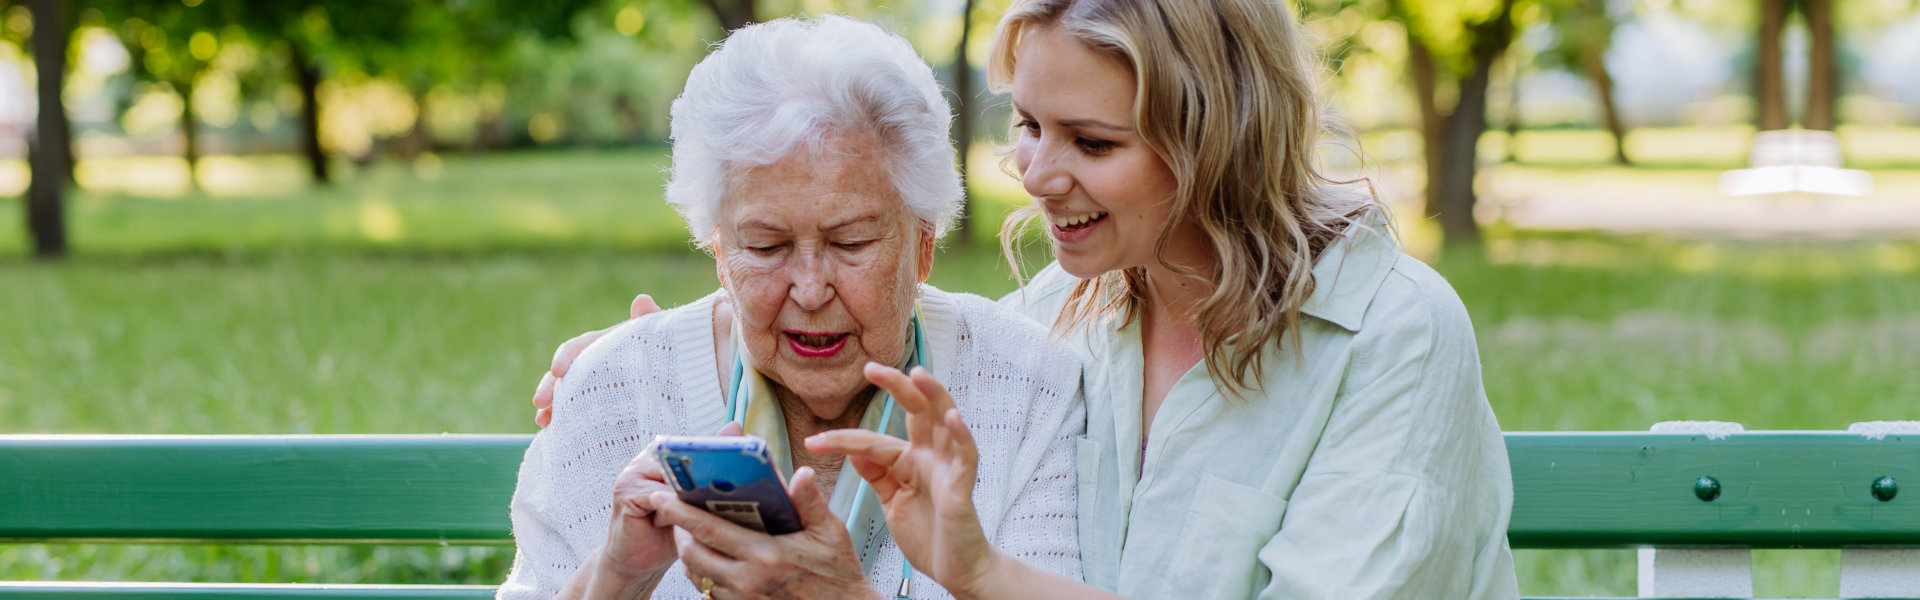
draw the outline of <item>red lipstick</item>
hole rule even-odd
[[[795,331],[783,331],[792,351],[799,355],[808,358],[829,358],[838,354],[845,346],[850,335],[846,333],[826,333]]]

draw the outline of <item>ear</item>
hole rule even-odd
[[[723,289],[727,287],[726,252],[727,245],[725,239],[716,231],[711,238],[712,242],[709,251],[715,260],[716,276]]]
[[[920,237],[918,251],[918,261],[917,282],[924,284],[929,278],[931,272],[937,244],[935,236],[935,230],[932,223],[924,223],[920,230]]]

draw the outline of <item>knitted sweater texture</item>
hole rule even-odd
[[[614,480],[630,460],[657,435],[713,435],[725,422],[725,398],[717,374],[711,315],[719,293],[693,303],[623,323],[583,352],[555,389],[553,424],[536,436],[523,461],[510,511],[517,550],[510,578],[498,591],[499,598],[552,598],[608,537]],[[1003,552],[1047,570],[1078,579],[1080,574],[1076,513],[1076,440],[1086,431],[1078,358],[1050,344],[1044,328],[989,299],[922,286],[920,304],[931,359],[926,366],[947,387],[981,451],[974,500],[988,539]],[[899,588],[903,555],[888,538],[867,577],[875,588],[889,595]],[[700,594],[677,562],[656,589],[653,598],[699,598]],[[951,597],[929,578],[916,572],[911,593],[915,599]]]

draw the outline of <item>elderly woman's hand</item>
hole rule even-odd
[[[988,544],[972,500],[979,453],[948,392],[925,369],[916,367],[910,376],[890,367],[869,362],[864,373],[870,381],[888,390],[907,413],[908,441],[870,431],[847,429],[825,432],[805,440],[809,451],[847,454],[850,464],[870,483],[883,504],[890,532],[910,562],[960,598],[973,597],[1004,558]]]
[[[674,525],[677,549],[689,579],[699,588],[706,587],[710,578],[713,598],[877,598],[879,593],[870,587],[843,522],[831,512],[826,498],[814,483],[814,470],[801,466],[788,485],[790,498],[805,528],[795,533],[775,536],[750,530],[677,500],[671,493],[657,493],[655,499],[661,522]]]
[[[663,521],[655,495],[664,493],[671,497],[673,489],[667,483],[654,447],[650,444],[646,450],[635,456],[616,479],[613,500],[613,510],[607,542],[600,551],[601,568],[623,578],[656,579],[669,568],[678,555],[672,525]],[[725,436],[742,435],[739,424],[727,423],[717,434]]]
[[[581,352],[613,328],[609,327],[604,329],[586,332],[572,338],[556,349],[550,368],[537,386],[532,402],[536,408],[535,425],[544,428],[551,423],[552,414],[553,392],[556,384],[568,371]],[[656,302],[647,294],[639,294],[630,305],[630,319],[662,311]]]

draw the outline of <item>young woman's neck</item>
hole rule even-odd
[[[1214,292],[1214,279],[1219,273],[1219,262],[1198,232],[1189,232],[1172,240],[1165,246],[1165,258],[1173,267],[1156,260],[1144,266],[1146,277],[1141,317],[1153,316],[1159,325],[1198,330],[1197,318],[1199,306]]]

